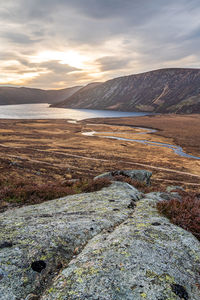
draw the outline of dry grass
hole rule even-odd
[[[75,124],[70,124],[65,120],[0,120],[0,149],[1,153],[0,162],[0,182],[4,183],[0,188],[3,195],[11,194],[12,190],[6,192],[6,182],[26,182],[26,187],[17,186],[16,200],[12,200],[7,201],[2,197],[1,202],[3,207],[5,203],[32,203],[48,199],[63,196],[71,193],[71,187],[67,186],[63,186],[63,182],[67,182],[72,179],[81,180],[84,178],[89,182],[95,176],[107,171],[129,169],[145,169],[153,172],[152,183],[152,187],[139,186],[145,193],[147,190],[163,190],[169,185],[182,185],[185,189],[198,191],[200,187],[200,177],[191,176],[190,173],[200,176],[200,161],[180,157],[175,154],[169,149],[153,147],[131,142],[111,140],[98,137],[91,137],[83,136],[81,132],[89,130],[119,132],[119,126],[103,125],[98,124],[94,126],[87,125],[88,121]],[[176,126],[180,118],[183,118],[185,124],[183,137],[184,144],[188,144],[195,149],[194,143],[198,146],[198,138],[193,134],[196,132],[198,116],[192,127],[191,122],[194,116],[189,117],[177,116],[177,122],[174,117],[160,116],[149,117],[118,119],[110,119],[99,120],[103,123],[115,120],[116,123],[125,122],[135,125],[139,124],[143,126],[156,127],[160,126],[160,132],[155,135],[145,135],[144,138],[157,139],[163,142],[172,142],[172,138],[168,139],[164,136],[160,136],[174,133],[173,140],[180,136],[180,126]],[[120,127],[122,131],[128,131],[129,137],[139,131],[127,126]],[[161,128],[167,127],[167,118],[171,118],[175,121],[169,123],[169,130],[167,131]],[[193,140],[193,145],[190,141],[190,136]],[[42,190],[47,191],[44,196]],[[23,188],[26,195],[23,197]],[[132,183],[137,187],[138,183]],[[32,185],[36,192],[33,192]],[[13,195],[10,199],[14,199]]]
[[[200,135],[199,131],[200,125],[200,114],[188,115],[178,115],[171,114],[167,115],[161,115],[138,117],[114,118],[107,118],[106,120],[106,124],[125,125],[144,127],[156,129],[159,130],[154,135],[161,137],[165,137],[171,140],[174,144],[181,146],[188,153],[195,155],[200,155],[199,151],[200,147]],[[105,119],[95,119],[94,121],[97,123],[103,123]]]

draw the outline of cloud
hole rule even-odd
[[[48,84],[49,87],[55,88],[65,83],[68,87],[69,83],[66,79],[68,74],[79,71],[79,69],[70,66],[66,64],[62,64],[58,61],[54,60],[41,63],[32,63],[25,59],[16,56],[14,60],[0,61],[1,65],[2,73],[5,73],[8,81],[7,84],[17,84],[21,85],[24,80],[30,86],[35,86],[43,88]],[[1,76],[0,78],[0,84],[1,82]],[[10,56],[7,57],[10,58]]]
[[[169,66],[180,67],[199,67],[200,55],[199,51],[200,45],[200,5],[199,0],[179,0],[175,1],[151,0],[83,0],[33,0],[8,0],[1,3],[0,12],[0,83],[7,83],[12,77],[14,83],[19,82],[28,85],[47,88],[52,86],[63,87],[76,83],[81,83],[96,80],[105,80],[110,78]],[[69,59],[65,63],[61,59],[59,53],[67,53],[71,51],[76,52],[82,59],[81,67],[74,68],[74,64],[70,65]],[[36,63],[36,57],[48,51],[58,53],[58,57],[53,56]],[[28,80],[24,74],[31,74]]]
[[[107,56],[100,58],[95,61],[99,64],[101,72],[117,70],[119,70],[127,68],[130,63],[131,59],[128,58],[128,57],[121,59],[120,57],[110,56]]]
[[[48,61],[48,62],[37,64],[32,64],[32,66],[36,66],[39,73],[34,79],[30,79],[29,82],[29,86],[36,86],[40,88],[45,88],[45,87],[48,82],[48,87],[51,88],[65,87],[70,85],[72,84],[73,86],[72,80],[68,81],[67,79],[69,74],[79,71],[78,69],[70,66],[69,65],[61,64],[57,61]]]
[[[1,35],[1,37],[12,43],[19,44],[23,44],[21,45],[26,44],[24,45],[28,44],[32,44],[36,42],[40,42],[41,40],[41,38],[39,38],[35,39],[30,37],[29,35],[21,33],[15,32],[3,32]]]

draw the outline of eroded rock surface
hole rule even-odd
[[[126,183],[115,182],[109,187],[94,193],[70,196],[41,204],[8,211],[0,215],[1,232],[0,237],[0,300],[37,299],[37,294],[41,300],[73,300],[77,299],[106,300],[146,300],[200,300],[200,275],[199,271],[200,259],[200,243],[192,234],[170,223],[168,219],[159,215],[155,204],[163,199],[163,193],[150,193],[145,196]]]
[[[83,251],[74,259],[70,263],[55,280],[53,286],[43,295],[42,300],[65,299],[89,299],[93,300],[97,299],[108,300],[112,299],[157,300],[178,300],[182,299],[187,300],[196,300],[200,299],[200,291],[199,287],[200,279],[199,269],[200,257],[200,244],[192,234],[172,224],[165,218],[160,216],[155,208],[155,204],[161,194],[154,199],[150,196],[139,201],[133,215],[121,224],[111,233],[101,233],[88,242]]]
[[[134,198],[140,199],[142,194],[127,184],[118,182],[98,192],[70,196],[36,205],[10,210],[0,215],[0,299],[5,300],[25,299],[28,294],[40,294],[46,284],[64,264],[71,260],[73,256],[80,252],[82,247],[91,239],[103,230],[113,230],[114,227],[126,220],[132,211],[132,202]]]

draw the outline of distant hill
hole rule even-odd
[[[68,107],[68,101],[67,101],[70,97],[69,103],[69,105],[73,105],[71,107],[74,105],[82,105],[82,99],[84,102],[86,98],[87,100],[88,94],[89,94],[94,91],[95,91],[95,88],[101,85],[102,85],[102,83],[96,82],[95,83],[91,83],[83,87],[73,94],[72,96],[67,98],[57,104],[53,104],[50,106],[55,107]],[[74,98],[73,96],[74,94],[75,96]],[[91,104],[93,105],[92,102]],[[91,96],[92,98],[92,95]]]
[[[56,103],[64,100],[71,96],[81,88],[81,86],[76,86],[74,87],[57,90],[46,90],[30,88],[20,87],[21,88],[9,87],[0,87],[0,105],[20,104],[31,103]]]
[[[167,68],[169,69],[162,69],[139,74],[116,78],[102,83],[91,84],[79,90],[66,100],[51,106],[73,108],[103,109],[125,111],[142,111],[162,113],[200,113],[200,69]]]

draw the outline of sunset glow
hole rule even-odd
[[[138,4],[138,1],[117,1],[111,0],[105,1],[90,0],[78,1],[61,0],[55,1],[50,0],[44,1],[9,0],[1,4],[0,13],[0,85],[21,85],[33,87],[57,89],[97,81],[103,81],[120,76],[148,71],[154,69],[170,67],[189,67],[198,68],[200,59],[199,49],[200,37],[198,29],[200,25],[199,17],[200,7],[197,1],[193,0],[189,2],[184,0],[178,2],[170,1],[164,2],[160,0],[152,1],[146,1],[144,10],[144,3]]]
[[[33,55],[32,59],[30,56],[30,61],[34,63],[41,63],[51,61],[57,61],[61,64],[66,64],[72,67],[76,68],[80,68],[80,69],[85,67],[88,66],[83,63],[86,62],[87,58],[77,52],[76,52],[72,50],[69,51],[64,52],[54,51],[46,51],[38,53],[39,54],[34,57]]]

